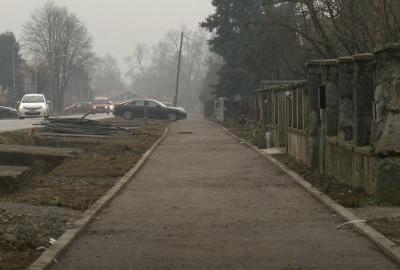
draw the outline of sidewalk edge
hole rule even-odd
[[[68,247],[90,223],[96,214],[97,214],[115,198],[126,184],[132,180],[133,178],[145,164],[152,154],[168,135],[172,124],[169,124],[165,129],[163,135],[151,146],[128,172],[109,190],[99,200],[83,213],[80,219],[76,220],[72,226],[73,228],[65,231],[56,242],[28,267],[27,270],[45,270],[50,268],[55,263],[57,263],[57,258],[61,256],[65,252]]]
[[[270,155],[266,154],[246,140],[234,134],[220,124],[210,121],[214,124],[221,128],[226,133],[247,147],[252,149],[258,153],[258,154],[272,162],[273,164],[286,173],[299,185],[303,188],[315,198],[329,209],[343,218],[347,221],[361,220],[358,217],[332,199],[328,196],[311,185],[311,184],[296,173],[287,167],[282,163]],[[400,266],[400,247],[370,226],[364,223],[354,223],[352,226],[354,230],[369,240],[379,248],[382,252]]]

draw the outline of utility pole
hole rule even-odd
[[[34,93],[38,93],[38,67],[37,58],[37,54],[35,51],[34,56]]]
[[[13,80],[13,86],[14,94],[16,94],[16,80],[15,63],[15,40],[13,40],[12,53],[12,64]]]
[[[178,104],[178,97],[179,87],[180,73],[181,65],[182,51],[183,43],[184,33],[182,30],[181,37],[180,46],[178,62],[177,75],[176,84],[175,95],[174,106],[176,107]]]
[[[12,63],[11,68],[13,84],[13,94],[15,99],[17,98],[16,91],[16,69],[15,56],[16,42],[15,37],[13,33],[9,32],[10,33],[6,33],[6,36],[10,37],[12,39],[13,43],[11,49],[12,50],[11,55]]]

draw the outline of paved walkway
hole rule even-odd
[[[399,269],[367,240],[350,230],[335,230],[335,226],[342,222],[272,164],[253,151],[239,144],[217,127],[206,121],[191,119],[175,124],[170,135],[156,151],[147,164],[125,189],[98,217],[72,246],[54,269],[73,270],[86,269],[119,269],[123,270],[138,269],[202,269],[206,270],[237,269],[277,269],[281,270],[336,269]]]

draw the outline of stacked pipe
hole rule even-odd
[[[71,118],[49,118],[49,119],[42,121],[41,124],[51,131],[57,133],[75,134],[98,135],[104,135],[108,136],[117,135],[126,135],[133,134],[135,130],[111,125],[112,124],[87,119]]]

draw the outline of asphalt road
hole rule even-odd
[[[67,270],[94,269],[98,270],[169,269],[204,269],[228,270],[239,269],[306,270],[315,269],[334,270],[341,269],[364,270],[381,269],[390,270],[399,268],[370,242],[350,229],[336,230],[335,227],[344,222],[296,184],[291,178],[257,153],[228,136],[219,128],[204,120],[189,119],[175,124],[170,134],[154,153],[144,167],[114,200],[94,220],[83,234],[75,241],[53,269]]]
[[[28,129],[32,127],[36,124],[40,123],[41,119],[42,118],[33,118],[31,119],[26,119],[22,120],[16,119],[8,119],[0,120],[0,132],[12,131],[24,129]],[[110,115],[104,114],[98,114],[96,115],[90,115],[87,117],[88,119],[97,120],[108,118],[110,117]],[[82,117],[82,115],[73,115],[69,116],[61,116],[62,118],[69,117]]]

